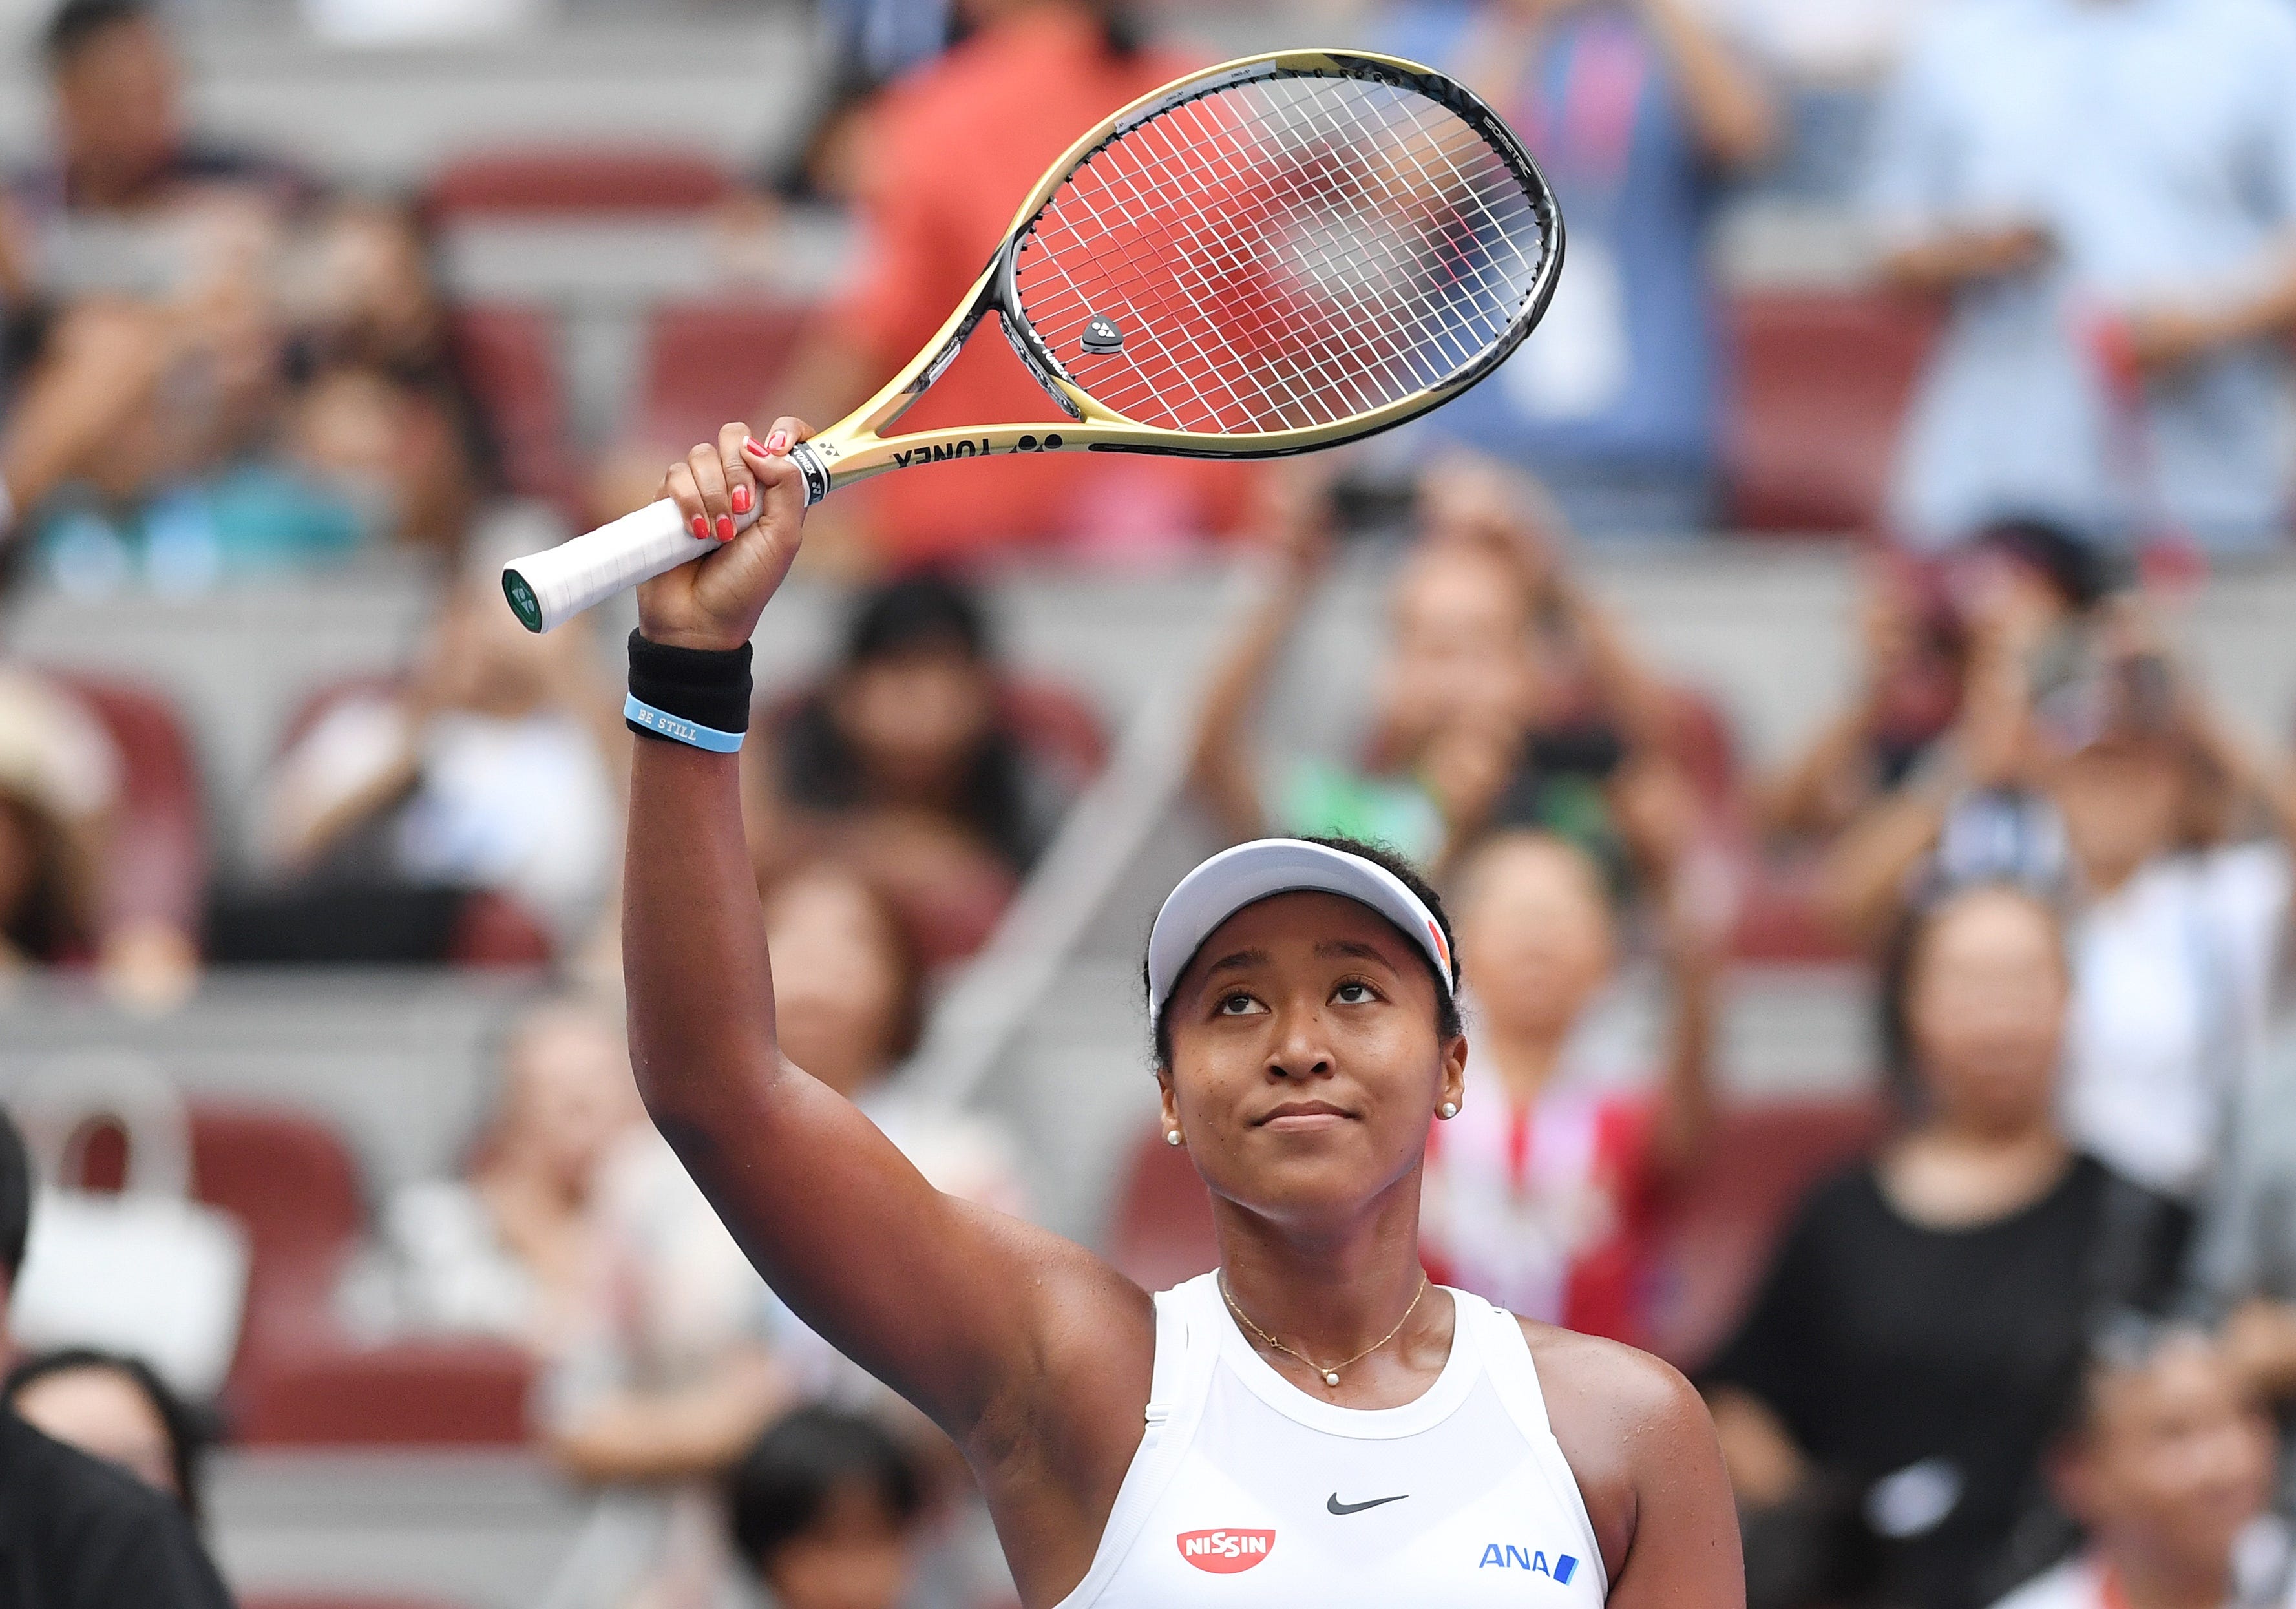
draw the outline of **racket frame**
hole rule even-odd
[[[956,460],[1057,452],[1103,451],[1197,458],[1275,458],[1308,452],[1391,430],[1448,401],[1483,380],[1510,357],[1542,316],[1553,295],[1563,257],[1565,236],[1560,209],[1542,175],[1513,132],[1485,102],[1448,77],[1402,58],[1357,51],[1308,50],[1265,53],[1177,80],[1139,98],[1075,143],[1020,206],[1007,234],[969,294],[931,341],[875,395],[845,418],[792,447],[790,456],[804,475],[808,505],[837,488],[884,472]],[[1101,404],[1083,388],[1028,319],[1017,288],[1021,255],[1037,220],[1073,175],[1103,148],[1134,129],[1185,103],[1243,84],[1290,76],[1373,79],[1413,90],[1456,114],[1502,156],[1526,191],[1546,242],[1538,274],[1522,308],[1498,340],[1439,386],[1322,425],[1234,436],[1175,431],[1142,424]],[[985,317],[993,312],[1023,365],[1066,416],[1057,421],[965,425],[889,437],[885,433],[941,377]]]

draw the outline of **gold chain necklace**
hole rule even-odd
[[[1423,1268],[1421,1283],[1412,1301],[1395,1326],[1382,1338],[1348,1359],[1327,1368],[1316,1363],[1302,1353],[1288,1346],[1258,1326],[1236,1303],[1227,1287],[1224,1273],[1217,1277],[1222,1297],[1235,1318],[1267,1346],[1293,1358],[1318,1374],[1327,1386],[1336,1387],[1341,1382],[1340,1371],[1365,1358],[1392,1340],[1408,1320],[1429,1287],[1429,1279]]]

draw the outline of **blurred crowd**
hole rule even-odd
[[[821,512],[816,564],[846,589],[839,639],[808,681],[765,698],[743,762],[744,801],[787,1054],[865,1109],[940,1187],[1010,1213],[1029,1211],[1013,1136],[921,1104],[902,1085],[939,989],[987,941],[1108,758],[1102,712],[1006,657],[997,625],[998,567],[1047,560],[1117,576],[1223,544],[1259,587],[1220,650],[1186,755],[1189,804],[1213,836],[1342,833],[1402,849],[1445,889],[1472,1000],[1473,1095],[1431,1151],[1423,1233],[1430,1270],[1529,1316],[1669,1350],[1707,1391],[1740,1498],[1757,1609],[2171,1609],[2296,1604],[2296,1049],[2284,981],[2296,858],[2296,755],[2233,721],[2177,647],[2195,577],[2278,552],[2288,527],[2296,220],[2296,4],[2268,0],[1332,0],[1332,28],[1460,75],[1513,122],[1556,187],[1571,232],[1562,289],[1538,335],[1487,384],[1417,428],[1336,459],[1283,470],[1084,456],[885,479]],[[154,741],[117,690],[0,653],[0,971],[88,973],[127,1002],[163,1007],[231,965],[545,965],[553,984],[496,1047],[496,1086],[457,1175],[398,1188],[326,1293],[330,1324],[361,1347],[481,1337],[520,1360],[533,1442],[600,1502],[553,1607],[773,1602],[788,1609],[986,1608],[1011,1589],[954,1449],[778,1305],[643,1118],[621,1039],[616,881],[627,744],[609,662],[579,630],[529,637],[500,603],[500,562],[645,499],[681,440],[657,410],[539,479],[443,273],[441,209],[209,140],[191,119],[170,6],[67,0],[42,36],[50,143],[0,191],[0,585],[18,598],[193,597],[317,578],[415,573],[430,597],[421,636],[392,674],[297,689],[261,779],[248,863],[210,880],[203,845],[156,853],[135,794]],[[1061,0],[822,0],[820,98],[799,154],[709,203],[741,260],[770,262],[806,215],[857,223],[855,265],[748,415],[843,413],[938,327],[1043,168],[1079,130],[1189,66],[1185,8]],[[1581,559],[1616,545],[1727,531],[1740,390],[1717,221],[1762,197],[1845,219],[1869,246],[1869,293],[1933,332],[1858,555],[1857,672],[1821,727],[1759,774],[1733,763],[1726,714],[1637,644]],[[1884,1066],[1857,1158],[1786,1209],[1724,1325],[1682,1345],[1660,1252],[1673,1214],[1718,1188],[1720,1016],[1734,963],[1817,957],[1874,981]],[[128,1468],[196,1523],[215,1379],[166,1378],[126,1346],[42,1345],[37,1304],[1,1397],[26,1424]],[[1345,733],[1310,753],[1261,718],[1290,646],[1341,562],[1382,566],[1386,621]],[[949,371],[915,423],[1040,410],[1034,386],[988,341]],[[1622,1065],[1611,1007],[1652,980],[1662,1004],[1654,1050]]]

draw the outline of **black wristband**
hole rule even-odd
[[[700,650],[655,644],[634,629],[628,640],[628,692],[639,703],[718,733],[742,734],[749,729],[752,691],[752,646],[746,643],[733,651]],[[661,735],[634,721],[626,721],[632,730],[648,735]]]

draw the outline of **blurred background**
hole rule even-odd
[[[2296,312],[2296,4],[2283,0],[0,0],[0,1078],[40,1182],[12,1306],[17,1410],[175,1491],[250,1609],[1004,1605],[1012,1588],[954,1454],[773,1302],[643,1122],[621,1044],[618,924],[627,602],[535,639],[501,605],[499,564],[648,501],[666,466],[727,421],[840,415],[938,326],[1046,164],[1095,119],[1198,62],[1298,44],[1386,48],[1458,74],[1513,123],[1557,188],[1571,233],[1562,292],[1537,337],[1476,393],[1409,430],[1289,466],[1058,460],[880,480],[827,505],[761,631],[745,806],[792,1058],[856,1097],[939,1185],[1051,1225],[1159,1288],[1210,1266],[1209,1216],[1187,1160],[1160,1143],[1137,966],[1154,902],[1200,855],[1260,832],[1349,832],[1410,853],[1451,899],[1473,1007],[1470,1110],[1438,1135],[1427,1201],[1430,1268],[1524,1312],[1652,1347],[1710,1391],[1744,1509],[1756,1605],[1974,1609],[2038,1577],[2025,1606],[2285,1601],[2271,1414],[2296,1401],[2296,1036],[2281,1010],[2296,816],[2296,574],[2289,547]],[[979,341],[912,422],[1038,414],[1044,401],[995,340]]]

